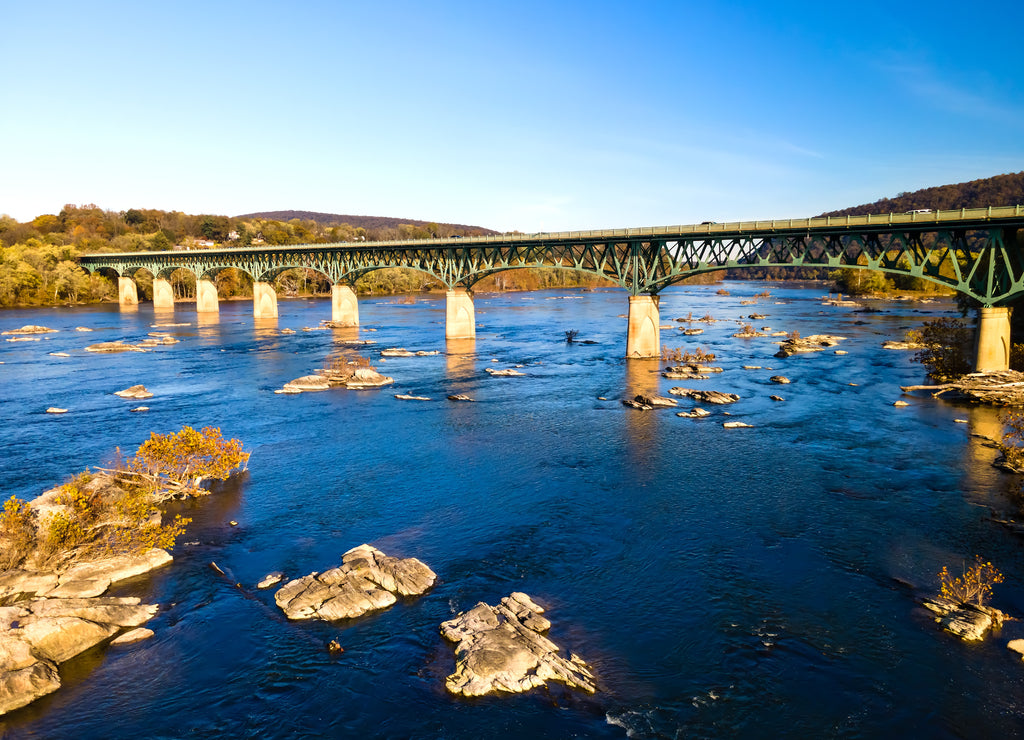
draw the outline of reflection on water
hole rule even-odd
[[[1007,511],[1016,479],[991,467],[995,452],[980,436],[999,438],[998,412],[914,395],[908,407],[891,406],[900,386],[922,383],[921,366],[879,345],[922,320],[913,303],[880,303],[878,314],[820,305],[821,288],[776,287],[756,308],[776,330],[844,335],[843,357],[829,351],[779,360],[773,340],[735,340],[732,335],[764,283],[730,283],[731,296],[717,296],[717,286],[683,286],[662,292],[663,316],[715,315],[702,336],[678,340],[714,353],[724,372],[685,384],[741,396],[704,419],[678,418],[672,408],[637,412],[620,404],[636,395],[662,395],[679,382],[660,377],[660,361],[625,361],[625,291],[553,292],[486,295],[487,322],[474,342],[444,342],[444,297],[360,302],[365,329],[280,333],[280,326],[310,326],[329,313],[329,301],[281,301],[281,321],[253,321],[251,303],[223,301],[219,315],[177,309],[173,318],[199,326],[174,332],[182,342],[143,353],[96,357],[83,351],[97,336],[72,331],[81,324],[136,342],[159,323],[150,306],[121,313],[116,306],[2,313],[0,330],[38,323],[62,330],[39,343],[0,343],[0,425],[5,441],[0,470],[8,495],[32,496],[113,452],[136,448],[150,433],[211,424],[252,451],[248,473],[208,497],[174,509],[193,519],[170,566],[126,587],[161,605],[151,640],[125,649],[102,649],[68,671],[85,675],[34,707],[0,721],[0,735],[21,738],[248,737],[714,737],[1011,737],[1024,735],[1024,672],[1004,644],[1024,634],[1024,622],[1009,622],[995,640],[969,647],[939,633],[903,582],[930,589],[940,568],[980,554],[1008,575],[994,595],[999,608],[1024,615],[1024,566],[1015,534],[991,521],[990,510]],[[552,640],[594,664],[603,690],[591,698],[558,691],[466,701],[450,698],[442,685],[455,660],[437,625],[482,600],[493,603],[511,591],[524,591],[548,608]],[[351,623],[288,622],[256,582],[273,570],[292,578],[337,566],[343,552],[365,541],[425,561],[440,577],[429,594]],[[362,335],[378,343],[352,348],[396,380],[385,390],[275,395],[272,390],[311,371],[341,345]],[[139,378],[155,395],[146,414],[134,414],[109,392]],[[440,349],[443,355],[380,360],[380,348]],[[524,376],[492,378],[483,368],[517,366]],[[55,420],[42,411],[57,402],[73,411]],[[565,344],[569,327],[595,343]],[[743,419],[753,429],[723,430],[727,419]],[[792,379],[777,403],[776,373]],[[346,653],[332,658],[323,647],[334,638]],[[396,401],[399,389],[433,401]],[[449,403],[454,393],[470,394],[475,403]]]

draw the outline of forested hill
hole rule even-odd
[[[901,192],[893,198],[883,198],[875,202],[820,214],[822,216],[835,216],[898,213],[919,209],[944,210],[979,207],[1024,205],[1024,171],[961,183],[932,187],[912,192]]]
[[[444,223],[379,216],[359,216],[292,210],[269,211],[245,214],[235,217],[242,219],[260,218],[286,222],[296,219],[315,222],[322,225],[333,225],[348,224],[356,228],[360,227],[370,231],[380,231],[386,229],[396,229],[403,224],[423,228],[432,233],[445,232],[469,235],[489,235],[499,233],[493,230],[477,226]]]

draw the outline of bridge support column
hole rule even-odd
[[[253,285],[253,317],[257,319],[278,318],[277,296],[272,283],[256,281]]]
[[[975,372],[995,372],[1009,370],[1010,340],[1010,322],[1009,309],[1005,307],[983,307],[978,310],[978,321],[976,337]]]
[[[137,286],[133,279],[128,277],[118,277],[118,294],[120,306],[135,306],[139,303],[137,290]]]
[[[659,304],[659,296],[643,294],[629,297],[627,348],[627,358],[659,358],[661,354],[659,321],[660,323]]]
[[[344,327],[359,327],[358,301],[355,292],[351,286],[344,284],[337,284],[332,286],[332,323],[337,326]]]
[[[457,288],[446,293],[446,324],[445,335],[446,339],[464,339],[475,338],[475,311],[471,292],[464,288]]]
[[[169,280],[157,277],[155,277],[153,283],[153,304],[155,310],[173,310],[174,306],[174,298],[173,289]]]
[[[215,313],[219,312],[219,304],[217,288],[215,284],[212,280],[202,279],[197,279],[196,286],[196,309],[197,313]]]

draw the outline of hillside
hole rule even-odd
[[[294,210],[268,211],[245,214],[235,217],[241,219],[261,218],[285,222],[297,219],[304,221],[313,221],[324,226],[333,225],[348,224],[356,228],[362,227],[368,231],[376,231],[386,229],[395,229],[404,224],[423,228],[432,225],[439,227],[443,230],[471,235],[488,235],[500,233],[483,227],[459,224],[451,224],[390,217],[346,215]]]
[[[823,216],[835,216],[898,213],[919,209],[943,210],[995,206],[1010,206],[1024,204],[1024,171],[966,182],[932,187],[912,192],[900,193],[893,198],[883,198],[873,203],[855,206],[819,214]]]

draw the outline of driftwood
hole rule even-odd
[[[949,393],[954,399],[994,405],[1024,405],[1024,373],[1009,370],[1000,372],[967,374],[955,381],[941,384],[901,386],[902,391],[907,392],[923,390],[932,392],[933,398]]]

